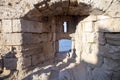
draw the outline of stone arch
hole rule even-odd
[[[5,2],[6,1],[0,2],[1,4],[2,2],[2,6],[0,6],[0,24],[2,25],[2,29],[1,34],[3,34],[2,38],[4,43],[0,46],[6,46],[10,48],[11,46],[15,46],[16,47],[18,62],[22,64],[17,64],[17,69],[20,71],[24,69],[28,69],[30,67],[35,66],[38,64],[48,60],[54,59],[54,54],[51,54],[52,52],[55,53],[56,51],[56,47],[55,49],[56,43],[56,36],[55,32],[56,22],[56,18],[54,17],[62,15],[63,17],[66,16],[71,16],[75,18],[76,19],[75,17],[80,17],[76,23],[76,34],[75,38],[76,40],[75,44],[79,43],[81,45],[78,45],[74,47],[78,50],[75,52],[79,54],[76,56],[80,56],[80,54],[79,53],[83,50],[79,50],[79,48],[84,50],[82,51],[86,52],[87,51],[85,46],[88,45],[88,51],[90,46],[87,44],[83,46],[80,46],[82,45],[79,40],[81,40],[81,38],[85,39],[83,42],[88,40],[89,43],[94,44],[94,33],[86,33],[82,35],[80,34],[84,33],[81,31],[84,25],[85,31],[86,32],[90,32],[94,31],[92,26],[94,26],[98,25],[96,26],[104,29],[97,29],[95,28],[94,30],[102,32],[109,32],[107,31],[114,32],[119,32],[120,30],[118,26],[115,21],[117,20],[119,23],[120,11],[120,2],[117,0],[102,0],[104,1],[98,0],[33,0],[29,1],[23,0],[14,0],[12,3],[11,1]],[[89,36],[92,37],[90,40],[87,39]],[[112,22],[114,27],[110,27]],[[50,48],[50,51],[45,50]],[[105,22],[101,21],[105,19]],[[99,43],[103,45],[105,44],[103,43]],[[108,16],[103,16],[103,15],[107,15]],[[88,26],[90,27],[88,29],[87,25]],[[33,51],[37,51],[36,53]],[[38,53],[42,53],[42,54],[38,54]],[[98,35],[101,36],[102,34]],[[97,48],[97,45],[92,46],[96,46]],[[53,33],[51,34],[48,33]],[[34,61],[39,61],[37,62]]]

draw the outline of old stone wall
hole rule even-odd
[[[6,0],[1,0],[0,3],[0,54],[5,57],[4,58],[4,63],[6,68],[11,69],[16,69],[20,71],[44,62],[44,61],[54,59],[56,51],[57,51],[58,47],[57,40],[64,38],[74,38],[75,36],[75,47],[77,56],[76,60],[79,64],[82,60],[88,64],[89,70],[94,80],[100,79],[95,75],[102,75],[99,77],[104,77],[105,80],[109,79],[110,77],[109,78],[103,75],[104,74],[109,76],[114,76],[118,77],[120,69],[119,68],[119,58],[120,60],[119,53],[119,49],[120,45],[119,45],[120,19],[120,1],[118,0],[102,0],[104,1],[98,0],[44,0]],[[65,34],[61,32],[64,19],[69,21],[71,28],[68,30],[71,31],[69,34]],[[59,18],[61,19],[56,20],[56,16],[64,16]],[[66,19],[65,16],[72,16]],[[74,29],[76,31],[75,34],[70,34],[74,33]],[[77,20],[75,16],[79,17]],[[76,29],[74,28],[73,28],[75,25]]]
[[[4,67],[6,67],[8,69],[14,69],[21,70],[27,68],[32,67],[41,63],[42,63],[47,60],[51,60],[54,59],[53,47],[52,34],[51,32],[50,34],[50,29],[48,25],[46,25],[47,23],[44,24],[44,21],[43,23],[39,22],[32,21],[20,19],[12,20],[3,20],[1,21],[1,25],[2,29],[1,30],[1,40],[0,38],[1,44],[1,55],[5,57],[4,62]],[[13,56],[10,55],[12,54]],[[14,64],[11,64],[12,63]]]
[[[88,64],[88,72],[90,72],[90,74],[88,75],[92,76],[92,79],[95,80],[108,80],[112,79],[112,80],[120,78],[120,72],[119,65],[120,67],[119,59],[120,61],[119,46],[120,48],[119,41],[119,23],[116,22],[120,19],[120,18],[113,18],[106,16],[98,15],[100,16],[90,16],[86,18],[78,24],[76,31],[75,42],[76,51],[77,57],[77,62],[81,62],[83,61]],[[99,79],[98,77],[99,74]]]

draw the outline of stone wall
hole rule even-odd
[[[76,59],[79,63],[83,61],[88,64],[88,72],[90,72],[90,74],[88,75],[92,76],[92,79],[95,80],[101,80],[101,78],[103,78],[102,80],[108,80],[112,79],[112,80],[116,79],[120,79],[120,70],[119,65],[120,67],[119,59],[120,61],[119,46],[120,48],[119,41],[119,34],[120,36],[119,29],[119,20],[120,18],[113,18],[106,16],[100,15],[98,16],[90,16],[79,22],[79,23],[76,30],[75,40],[75,44],[77,57]],[[99,74],[99,78],[98,76]],[[118,24],[117,22],[118,21]]]
[[[47,1],[41,0],[12,0],[4,1],[6,0],[1,0],[0,3],[0,54],[4,56],[5,56],[4,63],[6,68],[11,69],[16,69],[21,71],[22,70],[30,67],[35,66],[40,63],[43,63],[44,61],[53,59],[58,47],[56,47],[57,43],[57,39],[58,40],[62,38],[68,38],[75,37],[75,45],[77,57],[76,60],[79,64],[81,61],[85,61],[87,63],[91,73],[94,75],[92,76],[101,75],[105,80],[109,79],[102,75],[105,74],[111,76],[111,75],[115,76],[119,74],[119,58],[120,60],[119,53],[119,37],[120,27],[119,29],[120,23],[120,7],[120,1],[118,0],[102,0],[104,1],[98,0],[45,0]],[[75,26],[76,30],[75,34],[74,34],[69,37],[68,34],[61,33],[62,29],[61,26],[65,16],[68,16],[66,15],[72,16],[66,19],[70,21],[70,25],[73,25],[70,29],[71,33],[74,33],[75,28],[72,27]],[[56,20],[55,16],[61,16],[59,15],[64,16],[60,19]],[[93,80],[97,80],[96,76]],[[77,20],[75,16],[79,17]],[[72,22],[71,20],[72,17]],[[59,24],[60,21],[60,26]],[[108,63],[113,63],[111,64]]]
[[[31,67],[35,66],[41,63],[42,63],[47,60],[51,60],[54,59],[53,46],[52,33],[50,33],[50,29],[49,26],[46,26],[47,23],[44,24],[44,21],[43,23],[39,22],[26,20],[20,19],[12,20],[2,20],[1,23],[2,28],[1,31],[1,40],[0,38],[1,44],[1,55],[5,57],[4,62],[4,67],[6,67],[8,69],[15,69],[20,70]],[[12,57],[11,55],[12,53]],[[14,64],[11,64],[12,63]]]

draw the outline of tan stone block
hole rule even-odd
[[[109,7],[113,0],[101,0],[103,1],[99,0],[95,0],[94,2],[94,6],[97,8],[98,8],[104,11],[109,8]],[[96,5],[96,3],[97,3],[97,4]]]
[[[22,43],[22,34],[20,33],[12,33],[10,34],[3,34],[3,37],[2,37],[4,45],[21,45]]]
[[[87,38],[87,42],[92,43],[94,43],[96,40],[96,34],[94,33],[88,33],[86,34]]]
[[[84,31],[88,32],[92,32],[93,30],[93,26],[94,28],[93,22],[84,22],[83,25]]]
[[[111,17],[103,15],[97,15],[97,20],[99,20],[110,19]]]
[[[120,32],[120,26],[119,28],[120,22],[119,23],[120,19],[120,18],[112,18],[110,19],[105,19],[101,20],[96,23],[96,26],[98,26],[98,31],[105,32]]]
[[[84,22],[91,21],[89,22],[93,21],[96,21],[97,19],[97,17],[93,15],[91,15],[87,17],[82,20],[82,22]]]
[[[116,0],[114,1],[113,2],[110,6],[106,12],[106,14],[107,14],[113,17],[120,17],[120,7],[119,9],[120,6],[119,1]]]
[[[21,22],[18,18],[18,20],[12,20],[12,21],[13,29],[12,27],[13,31],[14,32],[21,32],[22,30]]]
[[[11,33],[12,31],[12,21],[10,20],[2,20],[2,32],[7,33]]]

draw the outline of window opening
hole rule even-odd
[[[64,33],[68,32],[68,25],[66,21],[63,23],[63,32],[66,32]]]

